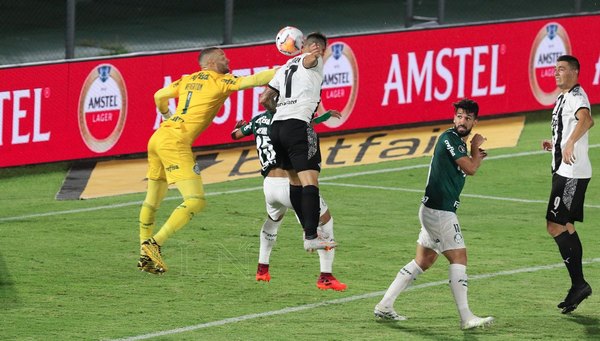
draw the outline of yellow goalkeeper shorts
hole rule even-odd
[[[170,184],[183,180],[191,180],[196,179],[201,180],[200,171],[200,167],[196,162],[191,147],[191,142],[187,141],[177,130],[169,127],[161,127],[153,134],[148,143],[148,166],[147,178],[154,180],[165,180]]]

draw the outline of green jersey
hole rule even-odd
[[[240,130],[244,136],[254,135],[259,160],[261,164],[261,174],[266,177],[271,168],[278,166],[276,159],[276,155],[269,135],[271,123],[274,114],[269,111],[265,111],[264,113],[256,116],[247,124],[241,127]],[[313,120],[316,125],[327,120],[331,117],[331,112],[327,111]]]
[[[269,134],[271,121],[273,117],[273,113],[267,111],[254,117],[249,123],[241,127],[240,130],[244,136],[254,135],[259,160],[261,164],[261,175],[266,176],[272,167],[277,166],[276,160],[276,156]]]
[[[455,160],[468,155],[466,143],[463,141],[454,128],[450,128],[440,135],[435,147],[429,170],[428,178],[424,196],[421,202],[426,206],[433,209],[455,212],[459,206],[460,202],[459,197],[465,183],[466,174],[460,168]]]

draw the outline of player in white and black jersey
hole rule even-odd
[[[320,102],[320,95],[323,76],[323,56],[328,43],[326,37],[320,33],[311,33],[306,38],[301,55],[289,59],[286,64],[279,69],[267,88],[260,98],[260,103],[269,110],[275,113],[271,126],[270,136],[278,161],[282,168],[288,171],[290,186],[290,200],[305,232],[304,248],[308,251],[319,249],[330,249],[336,246],[336,242],[319,238],[317,231],[319,220],[319,197],[318,178],[320,171],[321,157],[318,138],[310,122]]]
[[[588,153],[588,131],[594,124],[591,114],[590,104],[586,93],[578,83],[580,67],[579,61],[575,57],[568,55],[558,57],[555,69],[556,83],[561,92],[556,102],[552,115],[552,140],[545,140],[541,143],[544,150],[552,151],[552,188],[546,213],[547,231],[555,240],[569,273],[571,280],[571,286],[565,299],[557,305],[565,314],[575,310],[580,303],[592,293],[590,285],[585,281],[582,268],[582,245],[574,225],[575,221],[582,222],[585,194],[587,187],[592,175],[592,168]]]

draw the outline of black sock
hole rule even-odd
[[[304,220],[304,227],[305,235],[306,239],[313,239],[317,237],[317,229],[319,221],[320,214],[320,210],[319,187],[312,185],[304,186],[302,192],[302,213]]]
[[[573,263],[575,277],[573,283],[574,286],[581,286],[585,283],[582,266],[582,245],[577,232],[572,233],[574,234],[570,234],[570,240],[571,246],[573,253],[573,260],[572,265]]]
[[[583,278],[581,260],[581,256],[577,257],[577,250],[574,250],[577,248],[575,239],[578,241],[580,239],[577,237],[574,238],[566,231],[559,235],[554,238],[569,274],[573,287],[583,284]]]
[[[304,221],[302,213],[302,186],[295,186],[290,184],[290,200],[296,214],[302,226],[304,226]]]

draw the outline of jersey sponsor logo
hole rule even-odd
[[[177,165],[170,165],[164,169],[167,170],[165,171],[172,172],[179,169],[179,166]]]
[[[551,22],[542,27],[535,38],[531,49],[529,67],[529,77],[531,89],[537,101],[543,105],[553,105],[560,90],[557,88],[554,73],[557,58],[562,55],[567,54],[571,54],[571,44],[567,33],[563,26],[555,22]]]
[[[297,99],[292,99],[294,100],[286,100],[282,102],[277,103],[277,106],[278,108],[283,106],[296,104],[297,103]]]
[[[319,115],[330,109],[338,110],[342,115],[342,119],[332,119],[324,122],[323,124],[331,128],[335,128],[341,126],[348,118],[352,112],[356,102],[358,87],[358,68],[355,56],[350,46],[342,42],[335,42],[329,46],[325,52],[321,98],[321,102],[318,109]]]
[[[126,87],[123,78],[117,68],[110,64],[100,64],[91,71],[85,80],[80,94],[79,103],[78,118],[80,133],[87,147],[91,150],[97,153],[102,153],[108,151],[116,144],[120,137],[123,130],[126,119],[127,109],[127,98]]]
[[[261,117],[256,119],[255,123],[258,125],[269,125],[271,123],[272,117],[264,116]]]
[[[448,140],[444,140],[445,146],[446,144],[446,149],[449,151],[452,156],[455,156],[456,154],[454,148],[450,143]]]
[[[256,134],[261,135],[265,135],[268,139],[268,127],[258,127],[260,128],[256,128]]]

